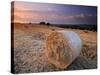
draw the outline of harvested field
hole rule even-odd
[[[97,68],[97,32],[85,30],[73,29],[61,28],[53,26],[38,25],[30,24],[32,25],[24,24],[19,24],[15,23],[14,26],[14,49],[13,47],[14,53],[14,73],[22,73],[39,72],[44,72],[57,71],[61,71],[65,70],[65,71],[69,70],[73,70],[88,69],[93,69]],[[64,69],[61,69],[57,67],[53,64],[51,64],[48,60],[47,62],[47,58],[45,54],[46,54],[45,51],[46,47],[45,46],[46,39],[51,32],[54,31],[59,31],[57,30],[73,31],[80,35],[81,38],[83,42],[83,47],[79,56],[79,57],[76,58],[69,66]]]

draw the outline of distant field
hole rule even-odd
[[[80,25],[80,27],[76,26],[76,29],[74,29],[72,25],[72,27],[64,27],[58,26],[60,27],[50,25],[46,25],[30,24],[25,24],[15,23],[14,26],[14,32],[12,32],[12,34],[14,33],[13,38],[15,39],[11,39],[14,41],[14,44],[12,48],[14,51],[14,67],[15,73],[20,73],[37,72],[41,72],[54,71],[58,71],[62,69],[57,68],[53,65],[49,63],[46,59],[48,59],[44,56],[45,52],[44,54],[45,46],[44,48],[46,37],[53,31],[63,30],[68,31],[73,31],[80,35],[81,38],[83,42],[83,46],[80,56],[67,68],[64,70],[71,70],[86,69],[90,69],[97,68],[97,34],[96,30],[97,32],[96,26],[94,29],[94,26],[92,27],[84,25],[83,30]]]

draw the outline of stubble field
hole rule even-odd
[[[16,24],[15,22],[14,27],[14,48],[13,46],[14,54],[14,72],[17,73],[23,73],[38,72],[42,72],[59,71],[63,71],[63,70],[56,67],[52,64],[51,64],[47,61],[47,57],[45,55],[45,42],[48,35],[53,31],[62,30],[69,31],[73,31],[79,34],[83,42],[83,46],[80,56],[76,58],[74,62],[71,64],[65,69],[64,69],[65,71],[69,70],[73,70],[88,69],[93,69],[97,68],[97,32],[86,30],[73,29],[61,28],[53,26],[40,25],[30,24]]]

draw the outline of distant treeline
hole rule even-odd
[[[89,30],[93,31],[97,31],[97,25],[53,25],[56,26],[63,28],[67,28],[76,29]]]
[[[78,29],[86,30],[97,31],[97,25],[93,25],[85,24],[78,24],[76,25],[72,24],[74,25],[70,24],[52,24],[48,22],[47,23],[45,22],[40,22],[40,24],[45,25],[49,25],[47,26],[51,25],[49,26],[55,26],[65,28]]]
[[[86,30],[97,31],[97,25],[93,25],[83,24],[71,25],[73,24],[52,24],[48,22],[47,23],[43,22],[39,22],[41,23],[15,23],[18,24],[31,25],[39,25],[37,24],[41,25],[54,26],[61,27],[62,28],[66,28],[77,29]]]

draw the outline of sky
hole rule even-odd
[[[14,10],[14,14],[12,14],[14,17],[14,22],[25,23],[38,23],[42,21],[49,22],[52,24],[97,24],[97,7],[95,6],[85,6],[75,5],[61,4],[57,4],[45,3],[41,3],[27,2],[15,1],[14,4],[14,8],[13,6],[11,7],[15,9]]]

